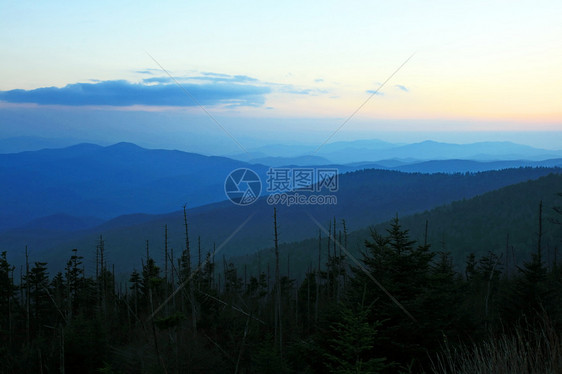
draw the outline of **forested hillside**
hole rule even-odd
[[[424,212],[400,217],[401,225],[409,231],[411,237],[420,242],[429,242],[434,250],[449,252],[455,270],[460,271],[464,268],[466,258],[471,252],[478,256],[484,256],[491,252],[502,256],[508,271],[513,272],[531,257],[532,250],[535,246],[538,234],[539,206],[542,201],[542,242],[545,261],[550,264],[558,257],[562,256],[562,226],[558,224],[560,219],[555,208],[562,205],[562,174],[552,174],[535,180],[512,185],[471,198],[453,202]],[[306,240],[281,244],[281,262],[284,269],[289,265],[294,276],[303,275],[317,260],[318,238],[312,238]],[[335,224],[337,237],[343,234],[345,222],[347,233],[347,249],[355,256],[359,256],[364,247],[365,240],[369,238],[371,231],[383,232],[391,225],[389,221],[354,230],[345,217],[333,217],[320,223],[325,228],[331,231]],[[235,257],[233,261],[239,266],[246,266],[249,272],[253,273],[273,262],[273,251],[271,247],[252,255]],[[326,234],[320,233],[323,246],[327,245]],[[316,226],[316,237],[320,228]]]
[[[162,373],[179,372],[208,373],[280,373],[303,372],[313,373],[474,372],[477,368],[490,367],[492,372],[559,372],[562,368],[559,329],[562,318],[560,307],[562,272],[558,262],[546,262],[540,228],[544,218],[539,214],[537,239],[528,250],[532,257],[513,272],[506,273],[501,255],[469,256],[463,269],[455,272],[450,255],[433,243],[414,240],[396,217],[385,231],[373,231],[364,244],[362,257],[356,258],[346,250],[347,235],[328,228],[329,239],[317,247],[317,261],[310,266],[303,280],[296,280],[280,266],[279,223],[273,209],[269,233],[274,243],[275,262],[255,276],[249,276],[221,256],[219,248],[193,262],[191,254],[198,250],[185,224],[185,249],[175,257],[164,248],[169,261],[157,262],[148,244],[125,286],[116,283],[113,269],[104,259],[104,242],[99,241],[94,273],[84,273],[84,259],[78,250],[69,251],[65,271],[50,275],[47,264],[30,260],[20,278],[2,253],[0,259],[1,307],[0,332],[0,361],[4,372]],[[522,356],[530,360],[516,360]]]
[[[468,198],[512,184],[538,178],[553,172],[560,172],[558,168],[520,168],[478,173],[454,174],[420,174],[381,170],[365,170],[342,174],[339,181],[339,191],[334,193],[337,198],[337,205],[309,205],[279,206],[280,230],[282,243],[301,240],[316,236],[317,228],[309,215],[325,224],[334,217],[346,220],[351,231],[386,221],[397,213],[402,216],[419,212],[460,199]],[[26,245],[35,258],[46,261],[62,270],[68,249],[77,248],[83,252],[88,264],[94,264],[95,246],[101,234],[105,238],[109,262],[116,265],[117,272],[129,272],[133,266],[131,259],[143,254],[146,239],[162,253],[164,226],[168,227],[169,246],[177,251],[184,246],[183,233],[183,211],[173,213],[155,216],[143,214],[122,216],[96,227],[80,231],[61,232],[35,227],[11,230],[0,234],[0,248],[7,250],[12,262],[21,265],[24,260],[23,251]],[[201,238],[202,247],[207,250],[223,242],[236,230],[236,235],[229,240],[224,249],[224,254],[228,257],[254,253],[261,249],[270,247],[272,243],[269,233],[271,212],[271,207],[264,198],[249,206],[236,206],[229,202],[224,202],[188,209],[188,218],[194,236]]]

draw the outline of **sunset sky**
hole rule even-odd
[[[511,140],[551,148],[562,148],[562,5],[561,1],[403,1],[319,2],[209,1],[125,2],[1,1],[0,6],[0,137],[25,136],[65,137],[95,142],[130,141],[165,147],[169,139],[189,141],[194,135],[231,144],[229,137],[194,101],[194,97],[232,136],[251,143],[295,139],[320,144],[362,105],[366,103],[332,140],[367,138],[413,141],[433,138],[456,142],[483,140]],[[396,73],[376,95],[372,95],[392,74]],[[479,136],[454,136],[471,132]]]

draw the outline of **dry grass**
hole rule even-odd
[[[446,346],[444,351],[432,360],[432,370],[436,373],[496,374],[529,373],[562,373],[562,347],[560,335],[554,328],[547,317],[543,319],[532,327],[522,325],[517,327],[514,332],[509,334],[503,333],[480,344],[456,349]]]

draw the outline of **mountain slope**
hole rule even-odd
[[[325,224],[334,217],[345,218],[350,229],[358,228],[385,221],[397,213],[401,216],[430,209],[436,206],[477,195],[512,184],[546,175],[559,169],[540,169],[523,168],[473,174],[412,174],[380,170],[365,170],[342,175],[340,179],[340,190],[336,193],[338,205],[278,206],[279,231],[283,242],[298,241],[317,234],[318,230],[310,216]],[[60,263],[72,248],[78,248],[91,257],[100,234],[104,236],[109,261],[116,264],[118,269],[129,269],[140,264],[131,263],[131,259],[137,259],[144,253],[147,239],[155,253],[161,254],[164,237],[164,226],[168,225],[169,247],[174,248],[177,255],[185,246],[182,211],[158,216],[143,215],[122,217],[108,222],[99,227],[82,232],[76,232],[50,242],[37,240],[30,246],[38,258],[46,260],[53,264]],[[218,247],[227,242],[221,252],[228,257],[249,254],[270,246],[272,242],[272,208],[263,198],[249,206],[236,206],[227,201],[189,209],[188,214],[192,244],[199,235],[204,253],[212,248],[214,242]],[[20,252],[28,239],[39,234],[11,231],[0,235],[0,245],[12,252]]]
[[[562,226],[554,223],[555,219],[561,221],[562,217],[552,210],[554,206],[562,206],[562,174],[551,174],[541,178],[512,185],[468,199],[464,199],[440,206],[430,210],[412,215],[400,215],[400,224],[410,231],[410,238],[422,243],[425,241],[425,223],[428,222],[427,240],[432,246],[433,251],[450,251],[458,272],[463,272],[467,255],[474,252],[478,259],[492,251],[501,257],[502,264],[500,268],[512,275],[536,250],[538,241],[539,202],[543,201],[543,233],[542,242],[543,260],[550,266],[556,259],[559,264],[561,259]],[[287,259],[290,259],[290,266],[293,276],[301,277],[308,268],[317,266],[318,256],[318,239],[314,238],[292,243],[283,243],[280,248],[281,269],[287,269]],[[273,250],[269,248],[255,254],[237,257],[233,261],[239,266],[246,264],[249,275],[274,263]],[[370,229],[366,227],[351,232],[347,239],[347,250],[359,260],[364,249],[364,241],[370,239]],[[389,226],[389,222],[383,222],[372,227],[383,234]],[[322,257],[324,263],[327,256],[327,239],[322,240]],[[338,232],[342,230],[341,220],[337,221]]]
[[[211,157],[176,151],[144,149],[129,143],[121,143],[106,147],[89,144],[83,144],[61,149],[51,149],[13,154],[0,154],[0,176],[3,182],[0,198],[0,230],[20,226],[34,219],[55,214],[63,214],[77,216],[92,216],[108,219],[119,215],[138,212],[157,213],[173,211],[188,201],[193,206],[224,200],[224,179],[233,169],[250,166],[245,163],[221,157]],[[266,167],[259,165],[250,165],[257,172],[264,176]]]

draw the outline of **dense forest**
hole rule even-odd
[[[315,251],[318,257],[302,279],[291,278],[289,269],[281,269],[277,215],[273,208],[270,234],[274,244],[274,262],[255,275],[249,275],[222,256],[220,246],[203,254],[198,240],[193,243],[187,218],[184,214],[185,241],[183,252],[174,254],[168,246],[166,228],[163,237],[165,262],[157,263],[150,242],[146,242],[145,255],[138,259],[138,269],[131,273],[126,286],[120,285],[106,256],[104,239],[100,236],[96,251],[95,273],[86,275],[83,255],[76,249],[70,250],[64,271],[50,274],[46,263],[28,258],[20,270],[9,264],[5,251],[0,258],[0,362],[2,373],[36,372],[127,373],[327,373],[444,372],[560,372],[562,368],[562,349],[559,332],[561,322],[562,270],[556,257],[545,259],[543,241],[544,210],[554,211],[559,215],[548,224],[561,225],[562,208],[537,202],[538,220],[528,230],[528,236],[533,238],[532,256],[514,271],[504,272],[505,260],[502,253],[490,252],[483,256],[467,255],[462,271],[456,271],[449,253],[425,238],[414,241],[396,216],[385,230],[373,229],[358,258],[347,251],[348,234],[345,222],[335,220],[325,227],[320,224]]]

